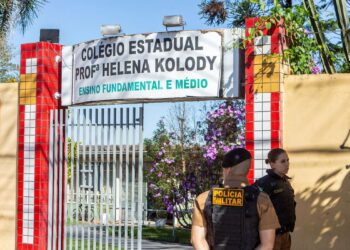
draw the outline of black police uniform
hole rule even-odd
[[[270,168],[267,172],[267,175],[257,180],[254,184],[260,188],[269,195],[277,214],[281,228],[276,230],[276,234],[282,234],[288,232],[293,232],[295,224],[296,218],[295,207],[296,203],[294,199],[294,191],[289,181],[288,182],[289,177],[287,176],[282,177],[272,171]]]
[[[243,188],[239,188],[244,190],[244,201],[243,206],[229,206],[215,205],[212,203],[213,197],[213,189],[211,189],[205,203],[203,214],[207,223],[207,241],[211,250],[254,250],[260,243],[258,227],[259,229],[259,217],[257,209],[257,201],[260,191],[256,186],[248,186]]]

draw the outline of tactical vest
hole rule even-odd
[[[257,185],[265,192],[269,195],[277,214],[281,228],[278,232],[282,233],[287,232],[293,232],[296,219],[295,208],[294,191],[292,187],[287,179],[279,176],[270,170],[267,175],[258,180],[254,185]]]
[[[253,186],[243,187],[244,193],[244,201],[243,206],[236,206],[214,205],[212,204],[213,189],[211,189],[206,200],[204,208],[204,216],[207,223],[207,233],[206,238],[211,250],[254,250],[260,243],[258,226],[259,228],[259,217],[257,207],[257,200],[260,190]]]

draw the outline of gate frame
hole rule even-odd
[[[88,106],[79,106],[70,110],[50,110],[50,146],[49,177],[48,242],[47,249],[77,249],[79,244],[84,248],[84,241],[78,243],[80,234],[85,236],[87,231],[88,247],[91,239],[95,247],[107,244],[109,238],[112,238],[112,249],[117,243],[119,250],[122,246],[122,224],[124,224],[124,248],[128,250],[128,243],[134,250],[134,231],[136,222],[137,234],[137,249],[141,249],[143,204],[143,118],[143,107],[134,108],[114,107],[107,107],[99,108]],[[85,201],[91,198],[94,202],[93,210],[95,219],[93,223],[89,220],[81,225],[78,222],[78,214],[73,215],[73,210],[82,212],[83,219],[85,213],[90,213],[90,203],[87,211],[85,207]],[[112,227],[113,236],[106,235],[104,240],[102,235],[97,242],[96,233],[102,234]],[[68,173],[68,161],[70,161],[71,169],[71,182],[69,186],[67,181]],[[119,228],[119,240],[115,240],[114,232],[116,227]],[[69,144],[68,139],[69,134],[71,139],[71,144],[70,152],[72,157],[68,159]],[[71,221],[69,228],[70,232],[68,236],[66,221]],[[120,209],[120,214],[116,218],[116,204]],[[84,140],[88,131],[90,135],[88,141]],[[104,210],[106,210],[107,223],[104,220]],[[130,241],[126,234],[131,229]],[[79,142],[76,152],[74,144],[81,141],[82,145]],[[137,173],[137,191],[135,187],[136,171]],[[98,187],[106,187],[106,192],[102,189],[97,191]],[[86,173],[91,173],[92,170],[93,176],[85,176]],[[135,204],[135,195],[137,195],[137,208]],[[63,190],[69,187],[69,191],[63,193]],[[119,194],[116,198],[115,192],[117,188]],[[69,237],[69,241],[65,240],[63,235]],[[122,211],[126,212],[122,220]],[[66,202],[69,194],[70,203]],[[94,149],[94,157],[92,157],[92,149]],[[123,193],[126,199],[121,199]],[[89,160],[85,161],[88,153]],[[136,153],[136,139],[138,148]],[[130,209],[132,215],[127,214]],[[100,210],[99,216],[95,213]],[[132,204],[128,202],[131,197]],[[95,142],[91,143],[94,136]],[[93,164],[89,163],[94,158]],[[117,177],[120,182],[115,182]],[[88,184],[84,177],[88,178]],[[91,186],[91,180],[95,186]],[[87,191],[83,188],[91,188]],[[94,133],[91,133],[94,126]],[[113,158],[110,156],[113,151]],[[82,204],[82,211],[79,210]],[[117,162],[117,152],[119,157]],[[112,218],[112,222],[107,218]],[[83,229],[87,226],[88,230]]]
[[[19,87],[18,161],[17,200],[16,245],[18,249],[49,249],[48,242],[51,236],[48,231],[50,213],[48,201],[50,192],[49,161],[53,157],[49,155],[50,133],[50,110],[65,109],[61,105],[59,97],[61,90],[61,76],[62,64],[56,59],[62,57],[62,45],[45,42],[21,44],[20,82]],[[284,29],[280,23],[275,27],[263,30],[263,36],[255,38],[253,42],[249,43],[246,48],[245,83],[246,119],[246,147],[255,158],[249,176],[250,181],[260,176],[266,168],[263,164],[264,157],[271,148],[282,146],[282,127],[283,89],[284,75],[288,74],[288,70],[281,56],[283,50],[286,46]],[[250,27],[252,29],[259,18],[251,18],[246,20],[246,35]],[[58,234],[63,236],[63,227]],[[60,214],[65,210],[61,209]]]

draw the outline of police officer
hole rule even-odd
[[[275,237],[275,230],[280,227],[277,216],[269,197],[254,186],[249,186],[247,176],[251,161],[251,155],[246,149],[240,148],[229,151],[225,156],[222,164],[224,184],[223,188],[215,187],[199,195],[195,201],[195,205],[193,210],[191,240],[194,249],[199,250],[236,250],[272,249]]]
[[[259,186],[261,189],[269,195],[277,214],[281,227],[276,230],[276,237],[274,246],[274,250],[289,250],[291,247],[291,239],[290,232],[293,232],[296,219],[295,207],[296,203],[294,199],[294,191],[289,181],[290,177],[287,176],[289,168],[289,159],[285,150],[280,148],[274,148],[268,154],[268,159],[266,159],[266,164],[270,164],[271,169],[267,170],[267,175],[256,181],[255,185]]]

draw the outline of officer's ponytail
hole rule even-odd
[[[286,151],[284,149],[280,148],[275,148],[271,150],[270,150],[268,154],[268,158],[264,160],[266,164],[274,163],[281,154],[286,153]]]

